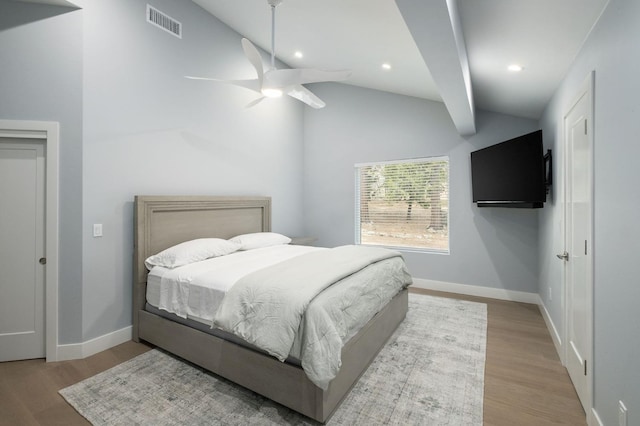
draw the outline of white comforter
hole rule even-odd
[[[241,279],[228,291],[214,319],[214,326],[234,334],[283,361],[291,351],[304,314],[305,326],[301,331],[305,338],[301,353],[302,365],[310,379],[321,388],[326,389],[339,370],[343,338],[337,330],[334,320],[324,309],[307,309],[311,301],[324,290],[346,278],[358,279],[357,273],[384,260],[401,257],[400,253],[380,248],[361,246],[341,246],[296,257],[250,274]],[[408,285],[405,274],[398,274],[395,284]],[[369,280],[360,278],[361,284],[369,284]]]
[[[321,388],[325,389],[338,372],[341,364],[340,357],[343,343],[347,341],[402,289],[411,284],[411,278],[402,259],[394,252],[387,252],[394,253],[393,257],[378,261],[340,279],[340,285],[331,285],[309,301],[305,314],[293,328],[297,331],[292,342],[289,334],[284,343],[289,349],[278,352],[280,358],[287,353],[300,360],[303,368],[310,379]],[[288,260],[330,250],[321,248],[285,245],[241,252],[188,265],[171,270],[156,267],[149,274],[161,278],[159,294],[155,294],[155,306],[183,317],[190,317],[211,323],[228,291],[246,276],[258,271],[271,269],[275,265],[285,265]],[[298,294],[299,286],[311,280],[299,277],[290,281],[293,288],[288,292]]]

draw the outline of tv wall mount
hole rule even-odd
[[[545,175],[545,182],[546,194],[550,194],[550,188],[552,184],[552,150],[548,149],[546,153],[543,158],[544,158]]]

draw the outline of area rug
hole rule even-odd
[[[483,397],[487,318],[485,304],[413,294],[409,294],[409,310],[407,317],[327,423],[333,425],[481,425],[483,417]],[[317,423],[263,397],[159,350],[154,349],[104,372],[64,389],[59,392],[78,412],[94,425],[313,425]]]

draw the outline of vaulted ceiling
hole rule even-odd
[[[539,117],[609,0],[322,0],[284,0],[276,9],[275,53],[278,59],[290,66],[331,69],[351,69],[353,73],[347,84],[444,102],[461,135],[475,132],[474,112],[476,108],[534,119]],[[192,0],[269,53],[271,49],[271,8],[266,0]],[[519,72],[509,71],[508,66],[514,64],[523,67]],[[303,54],[302,59],[295,56],[297,50]],[[391,69],[381,68],[386,62]]]
[[[475,133],[475,108],[523,117],[538,119],[609,0],[284,0],[276,7],[275,56],[291,68],[352,69],[352,76],[344,83],[410,96],[444,102],[460,134]],[[272,18],[269,0],[191,0],[267,52],[271,52]],[[72,6],[74,2],[62,0],[16,0],[29,2]],[[508,71],[510,65],[520,65],[521,71]]]

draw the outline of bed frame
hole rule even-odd
[[[144,340],[227,379],[322,423],[326,422],[404,318],[408,308],[407,290],[403,290],[381,311],[364,326],[342,349],[342,366],[338,375],[330,384],[325,392],[310,381],[300,366],[281,362],[276,358],[145,311],[147,271],[143,261],[149,256],[181,242],[197,238],[214,237],[227,239],[239,234],[271,230],[271,199],[267,197],[160,196],[135,196],[134,227],[133,341]]]

